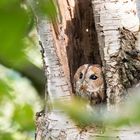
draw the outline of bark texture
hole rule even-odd
[[[43,57],[44,63],[45,73],[47,77],[47,84],[48,94],[46,95],[46,99],[48,102],[48,96],[50,97],[49,101],[52,102],[56,101],[67,102],[71,99],[70,93],[71,89],[67,80],[67,76],[64,75],[64,71],[60,60],[56,52],[56,46],[54,45],[53,38],[52,29],[49,23],[45,20],[41,20],[38,24],[38,30],[43,51]],[[76,140],[81,139],[86,140],[93,137],[94,139],[96,136],[96,129],[91,127],[86,129],[81,129],[68,118],[61,110],[57,110],[52,107],[54,106],[51,106],[51,110],[48,109],[48,106],[46,106],[45,112],[43,112],[37,113],[36,120],[36,128],[37,126],[36,133],[36,140],[64,140],[68,139],[69,140]],[[89,132],[86,130],[90,130]]]
[[[109,110],[115,107],[119,103],[123,101],[128,93],[128,89],[139,82],[139,46],[139,25],[135,2],[131,0],[124,0],[120,1],[112,0],[75,0],[58,0],[58,8],[59,16],[56,23],[54,23],[52,27],[45,18],[38,21],[38,33],[40,37],[40,42],[42,49],[45,73],[47,78],[47,88],[46,99],[50,98],[48,102],[53,102],[54,100],[58,100],[62,102],[71,100],[72,92],[72,86],[73,76],[77,68],[84,63],[94,63],[103,64],[105,79],[107,87],[108,103]],[[140,131],[136,128],[129,128],[121,129],[120,133],[116,130],[112,130],[113,136],[102,134],[93,127],[82,129],[78,128],[61,110],[55,110],[52,105],[50,111],[46,105],[45,113],[37,113],[37,121],[36,140],[82,140],[104,138],[127,140],[132,139],[139,140]],[[132,22],[128,22],[130,18],[133,18]]]
[[[139,60],[139,52],[138,47],[136,41],[138,40],[137,35],[139,31],[139,19],[137,13],[136,5],[135,1],[128,0],[120,1],[103,0],[99,1],[98,0],[94,0],[92,1],[93,5],[94,16],[95,18],[96,28],[98,32],[98,38],[100,45],[100,50],[103,62],[105,79],[107,87],[107,90],[106,90],[108,98],[108,109],[117,109],[119,104],[124,101],[128,94],[127,90],[138,83],[140,79],[139,74],[140,61]]]
[[[54,30],[55,45],[56,45],[58,51],[58,55],[61,60],[62,63],[65,64],[63,67],[66,75],[72,84],[73,82],[73,77],[78,67],[86,63],[97,64],[101,64],[101,61],[99,52],[99,48],[95,26],[92,7],[91,0],[85,0],[87,1],[81,0],[75,0],[77,1],[71,0],[66,0],[68,1],[62,0],[58,0],[59,12],[60,17],[56,24],[53,24]],[[61,51],[60,49],[61,46]]]

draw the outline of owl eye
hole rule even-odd
[[[80,79],[82,79],[83,75],[83,73],[80,73],[79,78]]]
[[[96,80],[98,77],[96,75],[92,74],[89,78],[89,79],[94,80]]]

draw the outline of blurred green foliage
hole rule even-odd
[[[0,81],[0,94],[1,92],[0,97],[0,101],[1,103],[3,99],[6,94],[7,99],[8,98],[12,98],[12,94],[11,96],[10,92],[12,89],[5,81],[1,80]]]
[[[140,102],[140,94],[139,96],[140,91],[140,87],[135,87],[135,88],[131,94],[131,95],[124,103],[120,104],[120,108],[118,108],[117,112],[116,110],[109,112],[105,106],[95,107],[91,108],[87,103],[87,102],[79,100],[80,99],[74,99],[70,102],[56,102],[54,105],[55,107],[64,111],[78,126],[83,127],[84,127],[97,124],[97,129],[98,127],[101,128],[102,126],[102,129],[107,128],[119,128],[129,126],[139,126],[140,124],[140,108],[139,110]],[[111,135],[112,132],[107,132],[109,137],[110,134]]]
[[[54,4],[52,0],[36,0],[38,1],[32,0],[32,4],[30,0],[0,0],[0,43],[1,41],[0,50],[0,110],[0,140],[29,140],[34,139],[35,127],[35,113],[41,110],[40,98],[37,94],[42,94],[44,91],[44,85],[43,81],[44,77],[42,69],[41,71],[42,64],[38,46],[38,41],[37,34],[35,30],[36,20],[36,16],[33,14],[36,13],[36,15],[38,11],[42,14],[47,15],[50,19],[54,19],[56,16],[56,9]],[[37,12],[33,11],[34,9],[33,5],[36,5],[38,10]]]
[[[33,119],[34,113],[31,105],[27,104],[25,104],[21,106],[16,105],[18,106],[14,109],[12,118],[13,122],[14,125],[14,123],[19,125],[20,129],[20,131],[24,131],[24,130],[28,131],[32,131],[34,128]]]
[[[19,0],[14,0],[10,2],[7,0],[2,0],[2,5],[0,5],[0,16],[1,20],[0,25],[0,38],[1,46],[0,57],[0,61],[10,66],[13,65],[17,65],[24,61],[25,57],[25,54],[23,50],[23,46],[24,44],[23,39],[28,31],[30,24],[30,17],[28,16],[28,12],[24,8],[23,9]]]
[[[68,114],[71,118],[73,120],[80,126],[82,127],[90,125],[94,123],[95,123],[95,121],[96,113],[94,112],[90,112],[90,111],[86,109],[86,106],[87,102],[85,101],[80,100],[76,98],[77,99],[74,99],[70,102],[65,103],[64,101],[64,103],[58,102],[56,101],[54,105],[56,107],[61,109]],[[97,122],[97,119],[96,120]]]
[[[0,139],[17,140],[15,139],[25,140],[27,136],[29,140],[34,138],[35,124],[34,119],[36,111],[39,111],[41,108],[40,98],[38,96],[36,90],[32,87],[31,83],[28,79],[21,77],[21,75],[14,71],[6,68],[4,66],[0,65],[0,80],[1,78],[0,85],[0,134]]]
[[[38,0],[38,5],[41,13],[45,13],[46,16],[53,22],[55,22],[57,15],[57,13],[56,4],[54,0]]]

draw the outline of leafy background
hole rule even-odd
[[[34,139],[35,135],[35,113],[43,109],[43,104],[41,100],[42,96],[44,99],[45,82],[44,75],[42,67],[42,60],[40,52],[40,47],[38,44],[38,38],[36,28],[36,21],[37,23],[36,14],[47,16],[48,20],[54,21],[56,14],[56,9],[53,0],[0,0],[0,140],[30,140]]]
[[[35,127],[35,113],[41,110],[43,105],[42,106],[41,98],[44,92],[44,77],[42,69],[42,63],[41,56],[39,51],[40,49],[38,45],[38,39],[35,26],[36,24],[36,20],[34,14],[28,1],[14,0],[0,0],[0,42],[0,140],[29,140],[34,139]]]

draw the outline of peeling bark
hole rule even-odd
[[[139,52],[137,49],[136,41],[137,39],[136,34],[138,34],[139,28],[139,20],[137,14],[135,1],[128,0],[120,1],[114,1],[106,0],[108,1],[100,0],[102,1],[95,0],[91,2],[93,3],[93,9],[97,32],[98,30],[98,40],[99,40],[101,56],[103,61],[105,79],[107,87],[108,105],[108,109],[118,109],[118,105],[124,101],[128,94],[127,89],[138,83],[140,79],[139,74],[139,67],[140,61],[138,60]]]
[[[63,102],[71,100],[70,92],[70,88],[68,83],[67,78],[64,74],[64,72],[58,56],[56,53],[56,47],[53,42],[53,36],[51,27],[46,20],[41,20],[38,24],[38,30],[43,49],[43,56],[45,68],[45,73],[47,77],[47,80],[48,92],[50,98],[49,101],[53,102],[55,101],[59,101]],[[72,140],[76,140],[81,139],[86,140],[90,137],[95,137],[96,131],[94,127],[92,129],[92,127],[85,129],[80,128],[69,119],[61,110],[57,110],[52,107],[50,111],[48,110],[48,106],[46,106],[45,112],[43,112],[37,113],[36,120],[36,128],[37,126],[36,133],[36,140],[49,140],[47,139],[56,140],[65,140],[67,139]],[[90,130],[89,132],[86,130]]]

